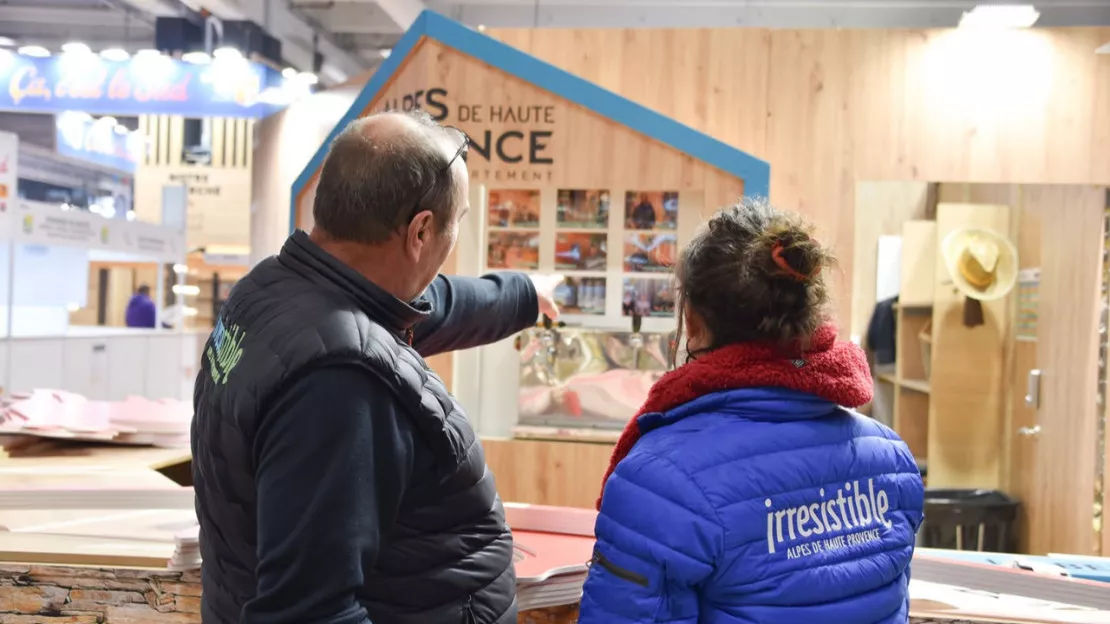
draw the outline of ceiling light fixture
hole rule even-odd
[[[243,57],[242,53],[236,48],[228,46],[224,46],[213,51],[212,56],[214,59],[221,60],[227,60],[244,58]]]
[[[380,49],[379,53],[383,59],[387,59],[390,57],[391,53],[391,49]]]
[[[107,61],[120,62],[128,60],[130,54],[125,49],[118,47],[105,48],[100,53],[100,57]]]
[[[316,85],[319,80],[316,74],[309,72],[300,72],[294,76],[294,80],[302,83],[306,85]]]
[[[997,29],[1018,28],[1030,28],[1039,20],[1040,14],[1033,5],[977,5],[970,11],[963,13],[959,23],[960,28],[993,28]]]
[[[286,80],[292,79],[299,73],[295,68],[287,67],[282,70],[282,74],[283,78],[288,79]]]
[[[196,65],[203,65],[208,64],[212,61],[212,57],[207,52],[201,51],[191,51],[193,52],[188,52],[182,55],[181,60],[188,63]]]
[[[155,49],[143,49],[136,52],[135,57],[137,59],[150,59],[155,58],[163,56],[160,51]]]
[[[69,55],[78,56],[85,56],[91,54],[91,50],[87,44],[80,42],[67,42],[61,46],[62,52]]]
[[[4,36],[0,36],[0,47],[13,47],[16,45],[16,41],[14,39]]]
[[[41,58],[50,56],[50,51],[40,45],[25,45],[18,48],[17,52],[22,55],[37,58]]]
[[[1096,54],[1103,54],[1110,55],[1110,42],[1104,44],[1095,50]]]

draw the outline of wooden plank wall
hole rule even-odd
[[[1110,58],[1092,52],[1110,39],[1110,28],[1071,28],[982,33],[952,30],[595,29],[490,29],[487,34],[772,163],[771,197],[781,207],[802,211],[815,220],[840,257],[838,312],[846,335],[852,314],[849,288],[853,257],[855,183],[859,180],[889,180],[1088,184],[1110,185]]]
[[[1094,55],[1093,50],[1110,39],[1110,27],[975,33],[947,30],[804,30],[720,29],[490,29],[489,35],[772,163],[771,197],[778,206],[810,215],[839,256],[837,310],[843,333],[864,323],[871,306],[849,290],[859,255],[854,238],[863,234],[855,218],[856,182],[866,180],[1110,185],[1110,57]],[[555,442],[541,451],[550,457],[544,466],[507,460],[503,454],[516,443],[498,441],[489,453],[506,499],[584,505],[592,503],[594,475],[602,474],[608,455],[600,451],[585,456],[561,454]],[[560,477],[581,479],[582,496],[564,500],[549,484]],[[510,454],[532,456],[542,449]]]

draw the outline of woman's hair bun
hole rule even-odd
[[[819,277],[821,270],[832,262],[831,256],[812,236],[812,226],[803,222],[792,222],[790,218],[766,230],[758,239],[757,246],[765,249],[769,262],[762,264],[768,277],[773,279],[780,278],[802,283],[808,283]]]
[[[737,342],[771,339],[785,341],[806,340],[827,317],[828,293],[822,271],[836,262],[833,256],[814,236],[814,227],[800,215],[776,210],[764,198],[745,198],[735,205],[720,210],[684,249],[676,266],[680,303],[698,313],[704,320],[717,346]]]

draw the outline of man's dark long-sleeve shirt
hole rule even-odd
[[[271,406],[255,440],[258,545],[257,594],[244,608],[241,622],[255,624],[365,624],[370,621],[356,594],[364,584],[363,570],[373,568],[379,547],[395,519],[408,486],[433,469],[431,458],[409,418],[399,411],[389,387],[358,366],[335,366],[313,370],[281,393]],[[539,313],[535,291],[528,277],[518,274],[495,274],[480,278],[438,277],[425,294],[433,313],[414,328],[414,348],[424,356],[486,344],[534,322]]]

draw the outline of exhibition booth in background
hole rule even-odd
[[[744,194],[768,195],[776,205],[808,215],[840,261],[830,273],[842,336],[862,343],[877,304],[902,292],[897,363],[876,363],[876,401],[868,410],[904,435],[935,488],[981,488],[1011,493],[1023,502],[1015,540],[1023,551],[1095,554],[1110,549],[1110,532],[1102,529],[1106,429],[1100,323],[1107,302],[1101,258],[1110,168],[1110,121],[1095,104],[1105,92],[1110,62],[1094,52],[1107,29],[967,31],[539,30],[476,32],[434,14],[425,14],[331,132],[358,116],[379,110],[419,108],[470,135],[471,207],[448,271],[471,275],[503,267],[566,274],[572,292],[562,290],[568,328],[545,331],[432,361],[475,421],[505,500],[590,508],[616,436],[666,359],[667,333],[674,328],[667,261],[706,216]],[[965,297],[955,289],[940,249],[947,234],[968,227],[1000,232],[1016,248],[1022,286],[984,305],[985,324],[968,328],[960,321]],[[288,227],[255,255],[273,253],[292,227],[310,228],[313,190],[326,140],[293,185]],[[634,214],[646,198],[656,212],[646,224]],[[635,333],[630,312],[644,315]]]
[[[8,86],[0,101],[0,130],[21,134],[24,168],[11,196],[112,219],[135,220],[185,229],[185,246],[177,263],[185,280],[174,293],[185,298],[185,318],[169,320],[190,329],[210,330],[217,307],[239,276],[247,270],[249,258],[251,181],[254,123],[307,93],[307,87],[266,65],[249,59],[228,46],[216,56],[196,52],[177,56],[144,49],[132,57],[103,56],[79,45],[54,56],[29,56],[0,49],[0,80]],[[94,257],[88,267],[90,290],[104,289],[106,301],[95,300],[71,313],[71,325],[123,326],[123,309],[135,288],[144,283],[153,288],[156,272],[151,264]],[[158,305],[172,308],[174,299],[168,295]]]
[[[1110,554],[1110,529],[1102,523],[1106,472],[1105,333],[1108,274],[1104,263],[1110,156],[1110,58],[1093,52],[1110,38],[1110,28],[995,30],[526,29],[478,31],[425,11],[372,76],[310,96],[264,119],[224,124],[223,164],[201,173],[175,158],[186,132],[170,115],[142,122],[158,147],[146,156],[157,189],[187,173],[190,198],[228,176],[249,176],[250,264],[277,251],[293,228],[311,229],[314,187],[328,142],[351,120],[376,111],[419,108],[470,136],[471,211],[445,271],[468,276],[504,268],[562,275],[563,325],[539,326],[501,343],[429,361],[465,407],[481,437],[512,526],[525,546],[542,543],[528,531],[573,536],[565,552],[588,555],[592,508],[617,435],[669,362],[674,321],[673,260],[707,215],[745,195],[768,196],[778,207],[807,214],[840,261],[829,273],[842,337],[865,344],[877,314],[889,314],[890,356],[874,357],[875,399],[866,411],[903,435],[934,489],[1003,491],[1021,502],[1009,537],[978,521],[958,530],[951,546],[978,564],[1001,562],[976,552],[1000,544],[1017,553],[1068,553],[1051,561],[1080,578],[1110,578],[1110,566],[1096,556]],[[86,588],[116,591],[103,574],[112,565],[145,568],[126,577],[156,588],[158,608],[122,597],[104,610],[107,623],[141,614],[151,621],[196,621],[197,571],[165,571],[195,551],[195,536],[170,546],[152,537],[191,520],[191,497],[159,496],[111,503],[119,518],[58,509],[20,522],[25,527],[84,522],[96,544],[24,533],[0,539],[4,560],[92,566],[65,569]],[[969,605],[926,585],[948,581],[995,592],[998,583],[1048,601],[1052,594],[1007,571],[989,587],[944,563],[950,556],[922,549],[914,564],[916,622],[981,617],[976,621],[1105,622],[1110,606],[1091,599],[1066,613],[1011,597]],[[998,235],[1012,288],[981,304],[981,323],[966,324],[967,295],[953,280],[945,240],[969,229]],[[573,610],[540,608],[571,603],[580,565],[562,587],[522,574],[522,622],[573,622]],[[158,488],[161,481],[136,477],[132,464],[106,470],[100,481]]]

